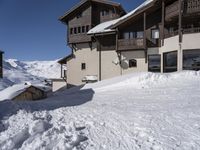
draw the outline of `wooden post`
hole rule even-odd
[[[164,42],[165,34],[164,36],[165,24],[165,4],[164,0],[162,0],[162,30],[161,28],[162,32],[161,30],[161,36],[162,42],[161,46],[164,46]]]
[[[178,28],[179,32],[179,43],[182,43],[182,0],[179,0],[179,24],[178,22],[179,26],[179,30]]]
[[[99,51],[99,81],[101,81],[101,48],[100,44],[99,39],[96,38],[97,46],[97,51]],[[94,37],[95,37],[95,36],[94,35]]]
[[[147,43],[146,39],[147,41],[146,32],[146,12],[144,12],[144,25],[143,23],[144,30],[144,34],[143,41],[145,52],[145,63],[147,63]]]

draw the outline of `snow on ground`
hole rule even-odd
[[[8,86],[12,86],[14,84],[18,84],[28,82],[32,82],[30,83],[36,84],[40,83],[44,81],[44,79],[55,78],[59,78],[60,74],[60,67],[56,60],[54,61],[27,61],[25,62],[19,61],[15,59],[8,59],[3,62],[4,72],[4,78],[2,79],[0,79],[0,90],[7,88]]]
[[[85,150],[149,150],[166,150],[174,149],[179,150],[200,149],[200,72],[187,71],[185,72],[167,74],[141,73],[137,73],[115,78],[97,83],[62,91],[57,93],[51,97],[44,101],[18,103],[7,100],[0,102],[0,149],[5,150],[19,149],[24,150],[34,149]]]

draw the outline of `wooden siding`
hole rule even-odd
[[[140,39],[119,39],[118,42],[118,50],[129,50],[140,49],[144,49],[145,48],[144,45],[144,39],[142,38]]]
[[[98,39],[100,43],[100,47],[102,51],[105,50],[115,50],[116,48],[116,40],[115,35],[107,35],[105,36],[99,36]]]
[[[197,15],[197,13],[200,13],[200,0],[183,0],[181,5],[182,7],[182,15],[184,16],[193,15]],[[177,0],[176,1],[166,6],[165,16],[165,20],[167,21],[171,21],[174,18],[178,18],[179,12],[179,1]]]
[[[37,88],[30,86],[32,87],[27,88],[26,91],[25,91],[19,95],[12,99],[18,101],[22,101],[26,100],[29,101],[33,101],[43,99],[47,97],[46,93],[43,91]]]
[[[119,18],[121,16],[121,12],[117,9],[115,7],[107,6],[109,5],[98,4],[94,3],[93,5],[92,3],[92,22],[93,26],[95,26],[103,22],[109,21],[115,19]],[[104,11],[108,11],[108,14],[106,14],[102,15],[103,10]]]
[[[68,35],[68,42],[69,44],[74,43],[88,42],[91,41],[91,36],[87,35],[86,26],[90,26],[89,27],[90,30],[92,26],[92,7],[90,6],[88,6],[83,9],[82,9],[68,21],[68,30],[67,28],[68,32],[67,31]],[[82,32],[82,27],[84,26],[85,28],[85,32]],[[78,29],[79,28],[81,28],[81,32],[79,34]],[[73,29],[73,33],[71,35],[71,29]],[[76,33],[74,33],[74,29],[76,28]],[[81,15],[79,18],[78,15],[81,14]]]
[[[3,53],[0,52],[0,78],[3,78]]]
[[[179,11],[179,3],[180,2],[176,1],[166,7],[165,12],[166,16],[165,14],[165,20],[169,20],[173,18],[174,17],[178,17]]]

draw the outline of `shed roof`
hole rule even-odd
[[[64,21],[64,20],[68,19],[68,18],[70,15],[71,14],[85,4],[90,2],[94,2],[103,4],[110,5],[116,7],[117,7],[122,11],[125,13],[127,12],[123,9],[123,8],[120,3],[115,2],[107,0],[81,0],[80,2],[73,7],[62,16],[60,17],[59,18],[60,21]]]
[[[0,91],[0,101],[3,100],[9,99],[11,100],[24,92],[29,88],[32,87],[36,88],[42,91],[47,92],[47,89],[39,85],[23,84],[18,84],[14,85],[5,89],[2,91]]]

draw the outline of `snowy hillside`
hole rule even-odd
[[[20,103],[16,103],[8,100],[0,102],[0,150],[6,150],[19,149],[23,150],[32,149],[87,150],[171,150],[169,149],[181,150],[200,149],[200,72],[191,72],[186,72],[167,74],[137,73],[115,78],[97,83],[75,88],[57,93],[53,96],[44,101]]]
[[[60,74],[60,67],[56,60],[54,61],[28,61],[24,62],[13,59],[9,59],[4,61],[4,79],[0,79],[0,90],[1,90],[11,85],[18,83],[23,83],[27,81],[33,83],[39,83],[44,81],[44,79],[55,78],[59,78]]]

